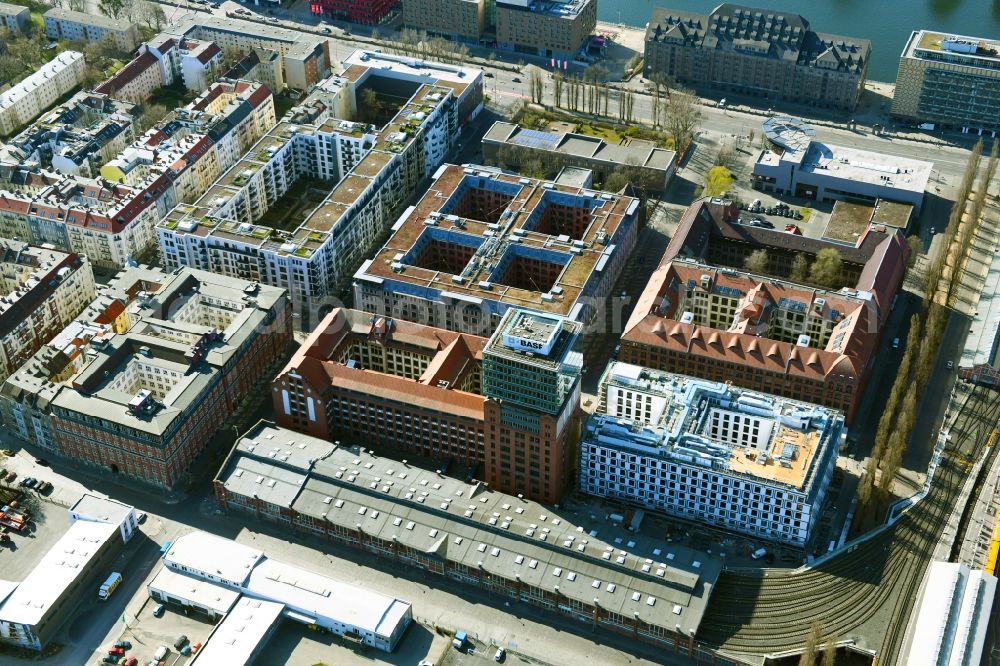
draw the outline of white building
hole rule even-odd
[[[400,58],[360,50],[344,61],[345,75],[328,79],[255,145],[192,205],[179,206],[156,226],[165,267],[189,266],[287,288],[304,328],[340,289],[346,287],[355,269],[394,222],[403,203],[432,172],[458,140],[461,122],[476,115],[482,104],[482,70]],[[338,183],[294,230],[280,230],[257,224],[301,178],[325,180]],[[357,90],[367,86],[383,86],[408,100],[383,129],[341,118],[357,109]]]
[[[20,583],[0,581],[0,642],[28,649],[41,650],[49,641],[58,636],[62,625],[75,611],[79,602],[89,596],[96,600],[100,583],[110,572],[124,546],[122,526],[112,516],[127,516],[129,511],[122,511],[120,506],[110,506],[105,510],[98,506],[102,500],[92,496],[86,503],[87,509],[85,515],[104,514],[109,516],[108,520],[75,519],[70,527]]]
[[[935,561],[927,570],[922,598],[912,630],[912,638],[906,662],[909,666],[963,666],[967,664],[979,664],[982,658],[998,579],[978,569],[971,569],[964,564]]]
[[[123,542],[128,542],[138,529],[138,518],[134,507],[110,498],[89,493],[85,493],[69,510],[71,520],[113,524],[118,526]]]
[[[35,119],[38,115],[82,82],[85,70],[84,55],[75,51],[63,51],[32,74],[0,95],[0,134],[8,135]]]
[[[263,551],[203,532],[192,532],[174,540],[164,557],[164,564],[168,569],[196,579],[207,580],[240,592],[247,597],[283,605],[283,617],[306,624],[314,624],[338,635],[390,653],[413,618],[410,604],[402,600],[339,581],[267,558]]]
[[[147,585],[149,596],[162,603],[180,606],[187,610],[194,610],[212,619],[222,617],[229,613],[240,597],[240,593],[221,584],[205,580],[196,579],[168,568],[163,567]]]
[[[753,187],[759,190],[827,202],[838,200],[858,200],[874,204],[879,199],[912,204],[919,215],[933,166],[931,162],[910,159],[811,140],[816,131],[800,120],[784,116],[774,116],[763,123],[763,134],[771,144],[757,155],[752,177]]]
[[[125,20],[114,19],[94,12],[90,13],[56,7],[46,12],[43,17],[44,26],[46,34],[51,40],[75,40],[91,42],[97,42],[107,38],[111,39],[121,51],[130,52],[134,50],[139,40],[138,25]]]
[[[243,597],[239,600],[221,623],[215,627],[204,645],[189,663],[192,666],[242,666],[254,663],[255,658],[265,646],[271,635],[279,624],[285,609],[285,604],[247,597]]]
[[[611,363],[602,379],[600,411],[589,420],[580,443],[579,484],[581,492],[615,499],[683,518],[741,532],[760,539],[804,546],[817,519],[833,469],[844,429],[842,415],[836,410],[693,378],[656,371],[624,363]]]

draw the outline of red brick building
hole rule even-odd
[[[340,20],[368,25],[374,25],[380,23],[394,10],[400,5],[399,0],[311,0],[310,9],[313,14],[328,16]]]
[[[558,344],[554,346],[555,361],[538,352],[522,356],[502,345],[499,334],[489,339],[340,308],[327,316],[273,381],[271,392],[277,424],[327,440],[362,444],[393,457],[419,456],[439,464],[450,459],[471,468],[494,488],[550,503],[557,502],[572,480],[572,453],[579,430],[579,378],[567,375],[564,355],[573,353],[578,326],[559,319]],[[517,387],[532,384],[545,399],[519,400]],[[510,387],[494,379],[487,387],[483,372],[515,379]],[[484,349],[492,349],[484,370]]]
[[[883,329],[904,274],[909,250],[901,234],[883,227],[869,227],[853,245],[738,224],[739,208],[729,201],[702,199],[688,208],[658,267],[640,298],[621,336],[621,357],[624,362],[719,381],[730,381],[742,387],[842,409],[849,424],[855,415]],[[798,255],[811,263],[822,249],[835,248],[843,259],[839,284],[827,288],[791,280],[791,269]],[[767,274],[752,274],[743,268],[746,257],[760,248],[768,252]]]

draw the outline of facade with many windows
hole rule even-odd
[[[643,220],[638,199],[583,187],[522,177],[486,167],[447,165],[439,169],[427,193],[397,221],[385,246],[355,274],[355,307],[377,314],[485,336],[492,334],[508,311],[520,308],[587,323],[606,308],[614,285],[634,247]]]
[[[325,319],[272,382],[272,399],[278,424],[319,437],[360,442],[378,451],[400,456],[408,454],[439,462],[454,460],[476,472],[492,486],[546,502],[558,502],[572,477],[572,450],[578,433],[581,357],[576,348],[579,324],[523,311],[512,311],[492,340],[351,310],[337,309]],[[517,336],[530,335],[532,330],[552,336],[547,348],[518,346]]]
[[[959,36],[925,30],[913,31],[901,54],[891,109],[892,116],[911,123],[929,123],[969,131],[998,131],[1000,124],[996,111],[1000,103],[1000,41],[974,37]]]
[[[760,97],[772,102],[785,101],[821,107],[851,110],[857,106],[864,88],[872,46],[868,40],[814,32],[806,19],[795,13],[722,3],[707,15],[662,8],[654,9],[645,34],[645,77],[651,78],[659,74],[688,85],[741,95]]]
[[[621,338],[621,360],[641,366],[732,383],[745,388],[827,406],[843,411],[849,424],[856,413],[878,344],[905,271],[908,247],[897,229],[868,227],[853,244],[804,237],[785,232],[739,224],[739,207],[722,199],[703,199],[688,207],[659,267],[655,270],[629,318]],[[841,275],[832,287],[809,284],[809,268],[820,251],[834,249],[841,258]],[[766,269],[755,274],[744,267],[748,256],[762,249],[767,255]],[[802,275],[792,272],[797,264]]]
[[[115,292],[122,296],[105,303],[103,296],[46,349],[4,383],[1,400],[6,422],[22,437],[78,463],[113,472],[155,486],[170,488],[179,481],[210,439],[254,389],[255,384],[280,361],[291,338],[291,312],[284,290],[189,269],[166,274],[148,269],[127,270]]]
[[[601,384],[601,410],[588,421],[580,445],[578,479],[581,492],[623,501],[674,516],[744,533],[756,538],[804,547],[815,524],[835,465],[840,442],[845,433],[841,414],[834,410],[681,375],[663,373],[624,363],[611,362]]]
[[[192,205],[179,206],[156,226],[166,267],[189,266],[287,288],[304,330],[312,327],[331,307],[330,300],[342,290],[367,253],[391,226],[403,202],[436,167],[458,139],[461,124],[477,115],[482,103],[482,71],[434,63],[420,62],[374,52],[358,51],[346,61],[343,76],[331,77],[253,146]],[[392,89],[408,100],[384,128],[341,119],[356,113],[360,89]],[[334,185],[289,228],[275,228],[260,222],[290,192],[303,192],[311,182]]]

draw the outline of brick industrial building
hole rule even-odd
[[[638,199],[523,177],[481,167],[445,165],[438,170],[428,192],[398,220],[386,245],[355,274],[354,302],[358,309],[448,329],[490,336],[503,316],[511,308],[525,308],[587,323],[604,307],[634,245],[642,221]]]
[[[855,109],[864,88],[871,48],[867,40],[814,32],[803,16],[790,12],[753,8],[723,3],[707,15],[660,8],[654,9],[645,34],[645,75],[649,78],[660,72],[674,80],[692,86],[763,98],[772,102],[785,101],[826,108]]]
[[[400,0],[310,0],[309,4],[310,10],[313,14],[332,18],[332,19],[367,25],[376,25],[384,21],[400,5]]]
[[[238,441],[214,480],[215,496],[222,507],[279,525],[291,539],[317,536],[403,566],[405,571],[441,576],[499,596],[501,600],[520,601],[558,617],[571,618],[581,632],[610,631],[654,645],[666,654],[690,656],[695,662],[729,666],[736,662],[717,656],[697,642],[697,633],[722,565],[718,557],[677,544],[595,520],[587,525],[566,513],[473,481],[469,483],[381,456],[347,443],[340,445],[261,422]]]
[[[81,464],[112,471],[160,487],[174,486],[223,423],[249,397],[257,380],[283,358],[291,337],[291,311],[285,291],[187,268],[168,274],[148,269],[128,269],[112,287],[113,299],[102,296],[84,314],[93,318],[69,329],[66,336],[43,350],[6,381],[0,393],[5,422],[21,436]]]
[[[740,211],[734,203],[717,199],[701,199],[687,209],[659,267],[655,271],[631,315],[621,339],[622,360],[633,364],[720,381],[729,381],[746,388],[833,407],[846,413],[848,423],[855,415],[886,320],[905,271],[908,248],[900,233],[871,226],[852,244],[815,239],[779,231],[737,224]],[[824,248],[836,248],[842,257],[842,288],[828,289],[789,281],[791,263],[798,254],[810,261]],[[757,249],[765,249],[769,256],[768,276],[754,275],[742,269],[745,258]]]
[[[575,348],[580,325],[524,311],[512,311],[491,340],[350,310],[336,310],[324,320],[274,380],[272,399],[278,424],[324,438],[360,442],[397,457],[420,456],[440,464],[452,460],[479,471],[492,487],[555,503],[572,479],[572,451],[578,435],[580,355]]]
[[[597,0],[405,0],[402,4],[403,25],[452,40],[477,44],[539,56],[572,60],[585,45],[596,28],[597,16]],[[340,2],[345,0],[317,0]]]

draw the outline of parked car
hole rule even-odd
[[[6,479],[7,483],[12,483],[17,477],[17,473],[12,470],[7,472]]]
[[[118,656],[108,655],[103,657],[102,663],[113,664],[117,664],[120,658]]]
[[[802,235],[801,229],[797,225],[789,224],[784,227],[784,231],[798,235]]]
[[[37,493],[45,494],[49,493],[53,489],[53,485],[47,481],[42,481],[36,488]]]
[[[894,349],[899,349],[900,345],[900,339],[899,337],[895,337],[892,341],[891,345],[893,350]]]
[[[28,477],[22,480],[21,485],[22,486],[28,489],[32,489],[38,484],[38,480],[32,477]]]
[[[332,32],[330,28],[326,27],[325,27],[320,31],[324,34],[325,34],[329,35]]]
[[[946,368],[950,370],[951,368],[952,370],[954,366],[954,362],[950,360],[949,359],[946,363]]]
[[[142,524],[146,521],[147,517],[147,516],[146,512],[140,512],[137,517],[137,523]]]
[[[505,648],[499,646],[494,656],[494,661],[500,663],[498,662],[502,662],[505,656]]]
[[[512,82],[515,83],[520,83],[522,82],[520,78],[515,76],[515,77],[512,78]]]
[[[125,650],[132,650],[132,642],[125,640],[127,641],[119,641],[114,644],[114,648],[115,647],[121,648]]]
[[[108,650],[109,655],[119,656],[123,656],[125,651],[122,647],[113,647]]]
[[[164,644],[158,647],[153,656],[154,661],[160,661],[164,659],[169,653],[169,649]]]
[[[165,608],[164,604],[158,604],[154,609],[152,615],[157,618],[164,616]]]
[[[124,662],[124,666],[136,666],[138,665],[138,661],[136,657],[130,657]]]
[[[49,462],[46,459],[42,458],[35,458],[35,463],[41,466],[46,467],[50,466]]]
[[[495,76],[492,72],[488,72],[488,71],[484,73],[484,77],[487,78],[495,78]]]
[[[188,643],[188,637],[185,635],[180,635],[173,643],[175,649],[179,650]]]

